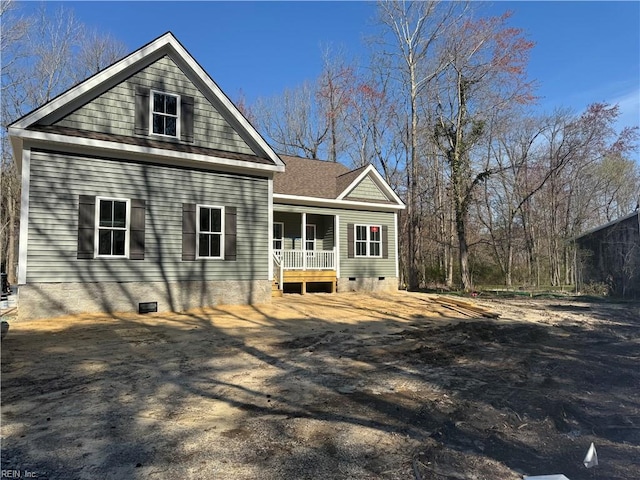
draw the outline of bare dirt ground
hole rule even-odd
[[[524,475],[563,473],[571,479],[640,479],[640,304],[586,303],[573,300],[479,300],[502,316],[498,320],[464,318],[452,311],[432,312],[424,294],[371,295],[356,294],[288,296],[261,307],[227,307],[177,314],[64,317],[52,320],[14,323],[2,344],[2,469],[33,473],[40,479],[504,479],[519,479]],[[591,442],[596,444],[601,465],[587,471],[581,462]]]

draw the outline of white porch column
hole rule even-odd
[[[301,214],[302,216],[302,223],[301,227],[302,231],[301,230],[302,246],[303,266],[303,270],[306,270],[307,265],[306,244],[306,212]]]
[[[334,215],[334,244],[335,258],[334,258],[336,273],[336,278],[340,278],[340,220],[339,215]]]
[[[273,221],[274,217],[273,204],[273,178],[269,178],[268,181],[268,240],[268,277],[272,282],[274,278],[273,257]],[[280,284],[282,284],[282,279],[280,279]]]
[[[398,280],[400,279],[399,274],[399,254],[398,237],[399,239],[398,230],[398,219],[399,213],[397,210],[394,215],[394,244],[395,266],[396,277]]]

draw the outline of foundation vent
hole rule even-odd
[[[138,304],[138,310],[139,314],[144,314],[157,312],[158,310],[158,303],[156,302],[143,302]]]

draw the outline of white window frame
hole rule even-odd
[[[181,126],[181,95],[170,93],[158,90],[151,90],[149,97],[149,131],[150,135],[162,137],[181,139],[181,134],[180,128]],[[154,105],[154,95],[156,94],[176,97],[176,116],[173,115],[159,112],[155,114],[153,109]],[[176,118],[176,135],[171,135],[156,133],[153,130],[153,123],[154,115],[163,115],[161,116]]]
[[[106,197],[97,196],[96,198],[94,224],[94,256],[97,258],[129,258],[130,232],[131,208],[131,200],[126,198]],[[100,209],[101,201],[109,201],[126,202],[126,210],[125,227],[100,227]],[[124,255],[103,254],[99,254],[99,234],[101,229],[104,230],[125,230],[125,250]]]
[[[273,240],[273,250],[284,250],[284,236],[285,238],[284,229],[284,222],[273,222],[273,225],[280,225],[281,227],[281,232],[282,236],[278,238],[279,237],[275,237],[275,233],[274,231]],[[282,246],[278,249],[275,244],[278,240]]]
[[[211,260],[224,260],[225,246],[225,206],[214,205],[196,204],[196,259]],[[218,232],[200,232],[200,212],[201,208],[212,209],[218,209],[221,213],[221,231],[219,232],[220,238],[220,256],[200,256],[199,252],[200,236],[201,233],[208,234],[218,234]]]
[[[317,229],[315,224],[306,224],[306,229],[312,228],[313,232],[313,240],[309,240],[307,233],[306,231],[305,233],[305,241],[304,250],[305,250],[309,252],[315,252],[317,249]],[[310,243],[314,244],[313,245],[313,249],[308,249],[306,245]]]
[[[365,258],[365,257],[378,258],[382,258],[382,225],[372,224],[354,224],[354,257]],[[358,254],[357,243],[360,242],[366,242],[366,255]],[[371,228],[374,227],[378,228],[380,240],[371,240]],[[358,239],[358,227],[366,227],[366,239]],[[375,255],[371,255],[371,246],[374,242],[379,245],[379,254]]]

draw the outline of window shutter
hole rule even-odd
[[[144,260],[145,246],[145,212],[146,204],[145,200],[141,200],[131,199],[130,237],[129,258],[133,260]]]
[[[388,248],[388,226],[386,225],[382,225],[381,239],[382,247],[382,258],[387,259],[389,255]]]
[[[182,216],[182,261],[195,261],[196,255],[196,205],[191,203],[183,203]]]
[[[150,89],[140,86],[136,86],[135,103],[135,134],[140,135],[149,135],[149,116],[150,102],[149,104]]]
[[[78,231],[77,254],[77,259],[94,259],[94,253],[95,218],[95,196],[79,195],[78,222]]]
[[[347,227],[347,244],[348,258],[354,258],[354,224],[348,224]]]
[[[227,206],[225,209],[225,240],[224,251],[225,260],[230,261],[235,261],[237,257],[237,247],[236,243],[237,237],[237,211],[236,207],[231,207]]]
[[[194,97],[188,96],[181,96],[180,103],[181,101],[181,140],[185,142],[192,143],[194,142]]]

